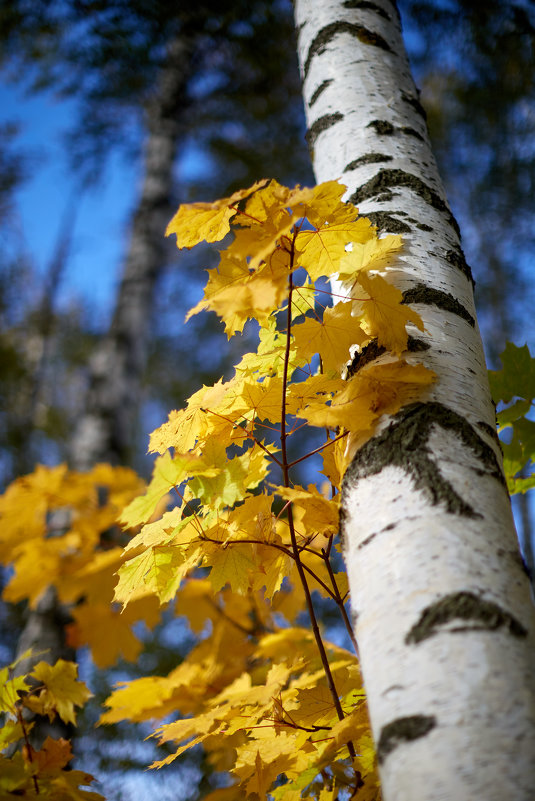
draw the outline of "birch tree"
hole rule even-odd
[[[448,205],[428,139],[425,118],[404,52],[399,14],[394,0],[295,0],[295,10],[309,142],[318,182],[339,177],[348,187],[347,197],[383,232],[404,234],[404,247],[398,262],[389,269],[389,277],[403,292],[404,300],[421,314],[426,330],[409,341],[410,350],[439,376],[423,401],[408,405],[392,418],[385,418],[374,437],[358,450],[345,476],[343,494],[343,532],[357,640],[379,762],[385,801],[529,799],[535,784],[534,616],[503,479],[492,404],[474,306],[472,274],[460,247],[460,231]],[[351,372],[383,354],[370,345],[352,359]]]

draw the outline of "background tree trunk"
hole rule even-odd
[[[170,41],[168,55],[155,95],[146,110],[147,133],[144,156],[144,175],[140,199],[133,219],[130,245],[118,291],[110,330],[92,356],[89,367],[88,390],[86,408],[75,429],[70,446],[70,467],[75,470],[90,470],[98,461],[129,465],[132,457],[135,426],[141,395],[143,372],[145,368],[155,286],[166,260],[165,228],[170,215],[174,163],[179,139],[181,113],[185,105],[185,90],[190,68],[189,46],[179,38]],[[59,603],[54,588],[49,588],[33,610],[29,610],[17,647],[17,657],[31,647],[39,656],[24,661],[17,667],[20,674],[28,672],[34,664],[42,659],[53,664],[60,658],[74,660],[76,652],[65,643],[65,626],[69,619],[68,611]],[[68,736],[71,731],[58,718],[52,731],[47,719],[39,719],[32,732],[33,744],[40,745],[47,735]]]
[[[535,661],[535,620],[516,540],[509,499],[505,488],[481,341],[475,316],[472,277],[461,250],[459,230],[449,208],[430,147],[424,116],[405,55],[398,12],[394,0],[296,0],[295,9],[309,140],[317,181],[339,178],[348,185],[348,198],[383,231],[404,234],[404,247],[397,264],[387,274],[423,318],[426,333],[414,335],[407,361],[421,361],[437,373],[437,381],[420,402],[407,405],[393,418],[384,420],[372,440],[360,448],[347,472],[343,490],[343,529],[353,611],[373,731],[376,740],[385,801],[503,801],[529,801],[535,785],[535,692],[533,672]]]
[[[139,203],[133,218],[130,246],[126,259],[109,332],[92,356],[89,368],[88,392],[86,408],[75,429],[70,450],[70,462],[73,469],[88,470],[99,460],[121,465],[131,463],[136,422],[140,401],[142,376],[146,363],[155,285],[166,261],[165,229],[170,215],[174,166],[180,131],[180,118],[186,104],[186,86],[190,70],[190,52],[186,42],[177,36],[168,46],[168,55],[155,96],[146,108],[146,140],[144,154],[144,175]]]

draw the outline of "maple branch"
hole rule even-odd
[[[191,511],[193,517],[198,526],[199,534],[199,538],[203,537],[204,532],[203,528],[202,523],[195,510],[193,506],[190,502],[185,500],[184,496],[178,489],[177,485],[172,485],[179,498],[186,508],[187,506]]]
[[[355,652],[358,658],[359,656],[359,652],[357,643],[349,617],[345,608],[344,601],[341,596],[327,551],[322,549],[322,552],[328,573],[332,583],[334,592],[333,599],[338,607],[344,622],[347,631],[353,646]]]
[[[252,432],[247,432],[248,436],[247,438],[253,440],[255,444],[265,451],[269,458],[271,458],[279,467],[283,467],[282,466],[281,462],[264,445],[256,438]],[[201,411],[212,414],[232,424],[233,428],[241,428],[241,426],[234,421],[221,414],[209,409],[201,408]],[[247,419],[242,415],[245,421]]]
[[[288,522],[296,566],[303,589],[312,629],[336,712],[340,721],[345,717],[330,667],[325,647],[322,639],[313,605],[311,594],[301,559],[294,525],[292,504],[288,508]],[[288,370],[290,350],[290,337],[292,321],[291,312],[292,303],[293,275],[292,270],[295,257],[295,240],[298,232],[294,231],[291,244],[290,261],[290,271],[288,283],[287,335],[284,361],[282,395],[281,424],[280,431],[283,481],[285,487],[290,488],[289,468],[286,445],[287,434],[286,429],[286,395],[288,379]],[[356,752],[353,744],[350,740],[347,744],[352,759],[356,758]]]
[[[243,633],[248,636],[252,636],[256,633],[254,629],[248,629],[244,626],[235,620],[223,609],[216,603],[214,599],[208,596],[207,600],[222,617],[233,625],[239,630]]]
[[[228,540],[224,542],[209,537],[203,533],[198,536],[200,540],[225,547],[242,544],[248,544],[263,545],[274,548],[282,552],[290,558],[295,559],[295,553],[291,548],[281,544],[251,538],[247,538],[235,540]],[[303,564],[302,566],[314,579],[335,602],[336,600],[334,593],[309,566]],[[321,556],[317,552],[309,551],[316,555]]]
[[[327,447],[333,444],[337,441],[347,436],[349,432],[345,431],[333,439],[326,442],[322,445],[315,449],[309,452],[305,455],[289,463],[288,466],[290,468],[313,455],[320,452]]]
[[[259,220],[253,216],[242,210],[238,208],[235,204],[232,204],[228,207],[234,209],[237,213],[243,216],[247,217],[260,225],[262,225],[262,221]]]
[[[28,734],[23,717],[21,707],[17,702],[15,705],[17,719],[21,727],[25,743],[25,750],[28,756],[28,762],[33,763],[32,747],[29,740]],[[32,777],[36,795],[40,794],[39,786],[36,775],[33,775]]]

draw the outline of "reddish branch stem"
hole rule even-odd
[[[291,504],[288,508],[288,522],[294,558],[305,596],[307,608],[313,633],[319,653],[333,701],[339,720],[344,720],[344,715],[319,628],[313,604],[310,590],[302,563],[295,530],[292,508]],[[280,431],[283,483],[285,487],[290,488],[289,469],[286,442],[288,435],[286,431],[286,397],[291,338],[292,310],[293,270],[295,255],[295,239],[297,234],[295,230],[291,240],[290,259],[290,271],[288,289],[287,334],[284,361],[282,394],[281,427]],[[356,752],[353,744],[350,740],[347,745],[351,758],[355,758]]]

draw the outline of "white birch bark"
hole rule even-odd
[[[374,438],[358,450],[343,482],[343,531],[352,607],[385,801],[531,801],[535,796],[535,619],[516,539],[509,501],[504,484],[482,346],[475,316],[472,277],[461,250],[458,228],[448,206],[427,135],[425,119],[403,47],[399,15],[394,0],[294,0],[309,139],[317,182],[338,178],[348,186],[347,197],[384,232],[404,234],[403,252],[388,274],[425,321],[425,333],[412,332],[407,359],[422,362],[437,372],[438,380],[419,402],[411,404],[383,423]],[[372,345],[354,359],[353,370],[378,354]]]

